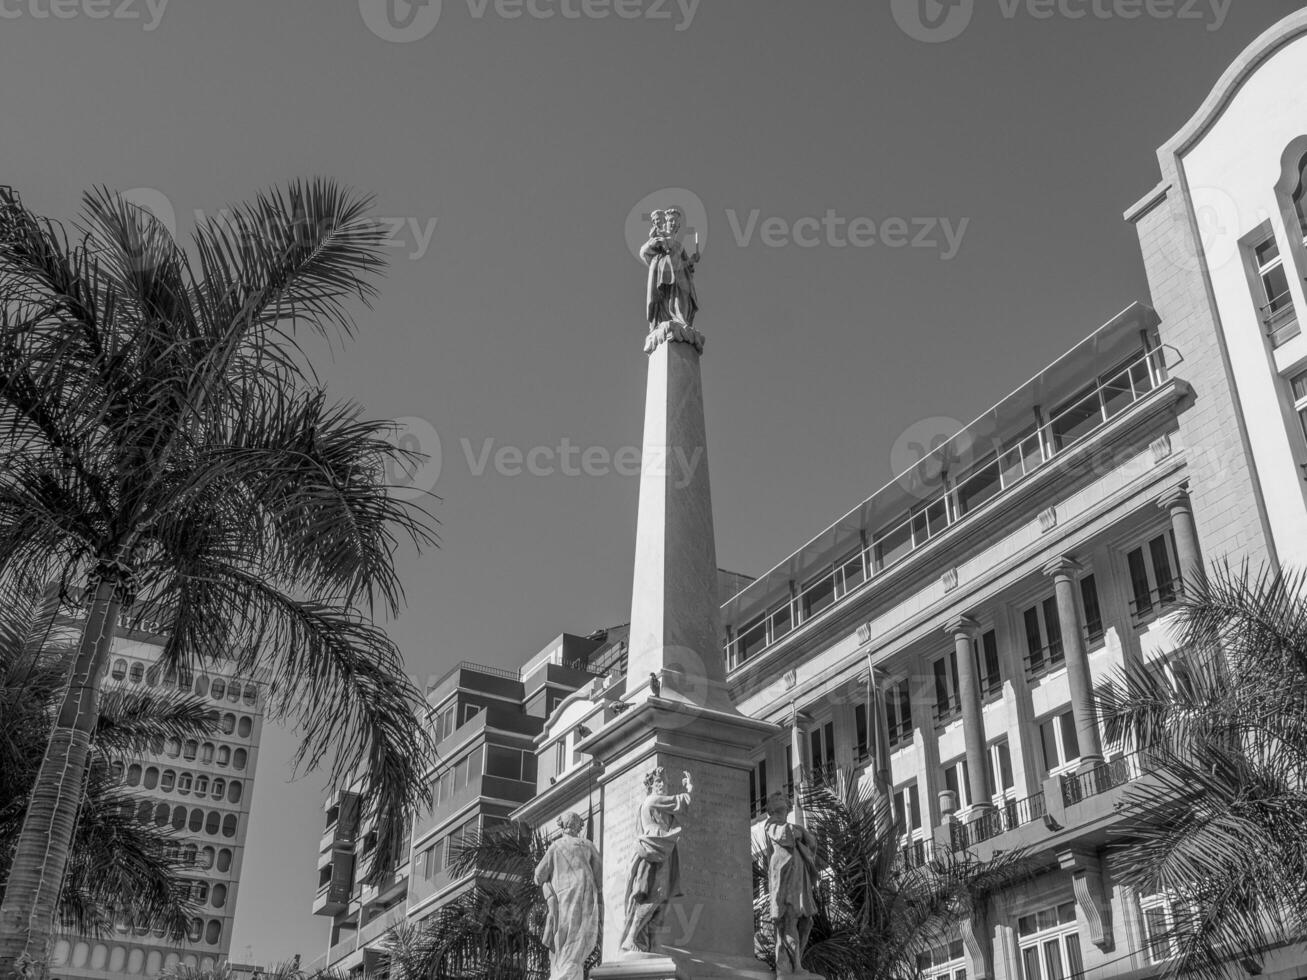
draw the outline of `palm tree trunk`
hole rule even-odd
[[[97,585],[63,701],[29,801],[0,908],[0,978],[45,976],[48,952],[55,925],[58,903],[81,801],[90,750],[90,739],[98,718],[102,667],[108,658],[121,603],[120,585],[116,578],[105,577]]]

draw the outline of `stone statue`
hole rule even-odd
[[[778,976],[803,974],[802,955],[810,934],[816,909],[814,893],[819,869],[816,842],[804,826],[788,822],[789,804],[784,794],[776,793],[767,798],[764,852],[768,868],[769,908],[776,935],[776,968]]]
[[[670,796],[666,770],[660,766],[645,776],[646,797],[641,804],[637,816],[636,854],[632,863],[625,900],[626,919],[620,947],[623,952],[651,952],[672,899],[681,896],[678,845],[682,829],[677,818],[689,809],[693,790],[690,774],[683,771],[684,792]]]
[[[696,266],[701,258],[696,239],[695,253],[690,257],[681,241],[684,213],[679,207],[652,212],[653,223],[649,238],[639,255],[649,268],[646,298],[646,310],[650,333],[645,350],[651,352],[660,343],[672,340],[693,343],[701,351],[703,343],[702,335],[693,328],[699,307],[694,278]]]
[[[534,873],[534,882],[543,889],[548,907],[545,935],[546,945],[551,954],[550,980],[584,980],[584,965],[598,943],[602,902],[602,864],[600,855],[594,844],[580,836],[584,821],[577,813],[569,812],[557,820],[564,835],[552,843]]]

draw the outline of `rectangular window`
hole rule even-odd
[[[757,817],[764,813],[767,794],[767,767],[765,759],[758,762],[749,772],[749,793],[751,812],[751,816]]]
[[[1095,577],[1092,573],[1081,578],[1079,582],[1086,636],[1090,644],[1096,644],[1103,639],[1105,632]]]
[[[1144,948],[1148,963],[1155,965],[1161,964],[1175,957],[1179,951],[1179,924],[1176,917],[1174,902],[1164,893],[1140,897],[1140,904],[1144,936]]]
[[[962,757],[944,766],[944,770],[946,789],[956,794],[960,808],[970,807],[973,802],[970,797],[969,771],[966,759]]]
[[[855,758],[859,763],[871,757],[871,747],[868,708],[867,703],[856,704],[854,710],[855,732]]]
[[[982,635],[980,643],[975,648],[977,667],[977,675],[979,679],[982,697],[1000,694],[1002,689],[1002,678],[1000,672],[996,632],[990,629]]]
[[[832,778],[835,770],[834,745],[834,722],[828,722],[817,727],[809,733],[809,757],[813,779]]]
[[[957,672],[956,649],[947,655],[933,662],[932,667],[935,698],[934,712],[937,724],[945,724],[960,715],[961,706],[957,691]]]
[[[1043,754],[1046,774],[1050,773],[1078,760],[1080,756],[1080,749],[1072,710],[1067,710],[1059,714],[1050,717],[1039,723],[1040,737]]]
[[[1137,621],[1150,617],[1176,601],[1181,582],[1175,572],[1174,543],[1172,532],[1168,531],[1153,538],[1145,545],[1128,552],[1127,559],[1133,595],[1132,612]]]
[[[1084,972],[1079,937],[1076,929],[1075,902],[1068,902],[1058,906],[1020,917],[1018,921],[1018,937],[1023,980],[1081,980]]]
[[[911,741],[913,737],[912,730],[913,726],[909,682],[905,680],[890,686],[885,695],[889,747],[892,749]]]
[[[1297,413],[1303,428],[1304,436],[1307,436],[1307,371],[1292,378],[1291,387]]]
[[[1060,450],[1082,438],[1103,422],[1103,409],[1097,384],[1090,386],[1057,408],[1052,414],[1049,425],[1055,449]]]
[[[1023,616],[1028,654],[1026,659],[1027,675],[1033,678],[1056,669],[1064,663],[1064,654],[1060,620],[1055,597],[1050,597],[1025,611]]]
[[[486,746],[486,775],[520,781],[525,780],[524,754],[521,750],[497,746]],[[530,781],[534,782],[534,776]]]
[[[965,963],[963,943],[959,939],[930,951],[917,954],[917,971],[922,980],[966,980],[967,974]]]
[[[832,570],[825,571],[819,576],[808,581],[800,591],[800,605],[803,621],[819,613],[834,603],[835,599],[835,578]]]
[[[481,706],[473,704],[465,704],[461,710],[461,714],[460,725],[465,724],[480,714],[483,709]]]
[[[919,547],[930,539],[944,531],[949,526],[948,507],[947,498],[942,498],[925,506],[914,514],[912,520],[912,535],[914,547]]]
[[[1289,280],[1278,244],[1272,235],[1253,248],[1253,261],[1255,266],[1258,290],[1257,300],[1264,325],[1273,343],[1277,346],[1290,339],[1297,333],[1297,321],[1289,288]]]
[[[876,572],[893,564],[912,551],[913,546],[911,521],[905,520],[877,533],[874,539],[873,551]]]
[[[1004,738],[989,745],[987,755],[987,788],[991,798],[997,798],[1005,795],[1015,787],[1008,740]]]
[[[999,460],[992,456],[988,461],[972,470],[965,476],[959,479],[956,490],[957,507],[960,516],[965,516],[997,496],[1002,490],[1002,468]]]
[[[559,740],[555,745],[555,749],[554,770],[556,775],[561,775],[568,767],[566,738]]]
[[[894,792],[893,803],[896,822],[901,834],[908,835],[921,829],[923,822],[919,799],[917,783],[914,781],[901,787]]]

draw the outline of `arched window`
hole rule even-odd
[[[150,766],[145,769],[143,783],[144,788],[148,790],[153,790],[158,785],[159,771],[156,767]]]
[[[160,673],[159,667],[156,665],[149,668],[145,674],[145,682],[147,686],[152,688],[157,686],[159,681]]]
[[[148,823],[152,821],[154,806],[149,800],[142,800],[137,807],[136,816],[137,823]]]
[[[129,678],[132,683],[138,684],[143,680],[145,669],[143,664],[139,662],[135,662],[130,665]]]
[[[232,713],[228,712],[223,714],[221,721],[221,730],[223,734],[232,734],[236,727],[236,716]]]
[[[201,746],[200,760],[204,765],[212,764],[214,759],[215,750],[214,743],[206,742]]]
[[[177,790],[180,795],[189,795],[192,787],[193,779],[193,775],[188,772],[182,772],[179,777],[178,781]]]
[[[179,739],[175,738],[169,738],[166,743],[165,748],[166,754],[171,758],[176,758],[180,756],[181,750],[181,743]]]
[[[154,820],[156,826],[162,828],[168,825],[171,813],[171,808],[166,803],[161,803],[156,806]]]
[[[205,845],[200,851],[199,865],[202,869],[207,870],[211,869],[215,863],[216,853],[214,847]]]
[[[190,920],[188,927],[188,939],[192,942],[197,942],[201,939],[204,928],[204,921],[197,917]]]
[[[202,774],[195,777],[194,789],[196,796],[206,796],[209,790],[209,778]]]
[[[125,659],[119,659],[114,662],[111,675],[112,679],[116,681],[123,681],[127,676],[128,669]]]
[[[186,760],[191,761],[195,761],[199,747],[197,740],[187,740],[183,750],[183,755]]]
[[[171,769],[164,769],[161,774],[160,785],[159,787],[161,792],[171,792],[174,788],[176,780],[176,772]]]
[[[204,813],[201,809],[195,808],[190,813],[188,826],[191,832],[200,832],[204,825]]]
[[[246,767],[247,755],[246,749],[239,748],[234,751],[233,758],[233,767],[238,770],[242,770]]]
[[[232,851],[227,848],[220,848],[217,857],[217,869],[221,872],[226,872],[230,867],[232,859]]]
[[[210,945],[217,945],[220,939],[222,932],[222,924],[218,919],[213,919],[208,921],[204,937],[206,943]]]
[[[243,788],[240,780],[232,779],[228,785],[227,798],[229,803],[234,804],[239,804],[241,800]]]
[[[229,814],[222,820],[222,833],[224,837],[231,838],[235,836],[238,824],[237,817],[233,814]]]
[[[185,829],[187,817],[187,811],[185,807],[181,806],[176,806],[173,811],[171,824],[173,828],[179,831]]]
[[[249,737],[252,730],[252,719],[248,716],[242,716],[239,721],[238,734],[241,738]]]
[[[140,783],[142,775],[142,767],[138,764],[133,763],[128,767],[126,782],[128,786],[135,786]]]
[[[1298,166],[1298,181],[1296,189],[1292,193],[1291,198],[1299,225],[1299,230],[1307,241],[1307,156],[1304,156]]]
[[[211,795],[213,799],[220,801],[224,799],[226,791],[226,781],[222,778],[214,778],[212,785]]]
[[[207,901],[209,893],[209,886],[207,882],[200,880],[194,880],[191,884],[191,900],[196,903],[202,903]]]
[[[225,683],[222,678],[213,678],[211,682],[210,691],[210,695],[214,700],[218,700],[222,699],[225,693]]]
[[[253,684],[248,684],[243,688],[242,695],[243,703],[247,706],[254,706],[257,701],[257,687]]]
[[[241,695],[241,685],[235,680],[229,682],[228,691],[228,700],[231,702],[239,702]]]
[[[224,908],[227,895],[227,885],[220,883],[216,883],[211,890],[211,904],[216,908]]]
[[[221,817],[219,813],[215,811],[209,811],[204,828],[206,833],[212,835],[217,835],[220,829]]]
[[[122,782],[125,772],[125,765],[120,761],[113,761],[110,768],[111,778],[116,782]]]
[[[196,694],[200,696],[204,696],[208,693],[209,683],[209,677],[205,674],[201,673],[196,678],[194,688]]]
[[[193,866],[196,860],[197,848],[195,844],[186,844],[182,851],[182,864],[186,866]]]
[[[229,765],[231,758],[231,748],[225,745],[218,748],[216,758],[216,765],[223,767]]]

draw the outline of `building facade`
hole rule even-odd
[[[146,925],[119,920],[110,934],[99,937],[63,935],[54,944],[50,970],[56,980],[150,977],[180,964],[205,970],[228,958],[236,908],[264,714],[264,687],[254,679],[234,674],[229,664],[194,672],[163,672],[158,663],[165,641],[154,624],[129,621],[124,617],[116,634],[104,681],[105,688],[177,690],[204,698],[218,715],[219,733],[205,738],[166,741],[154,751],[114,764],[121,793],[134,801],[136,819],[171,831],[196,912],[186,941],[177,945]]]

